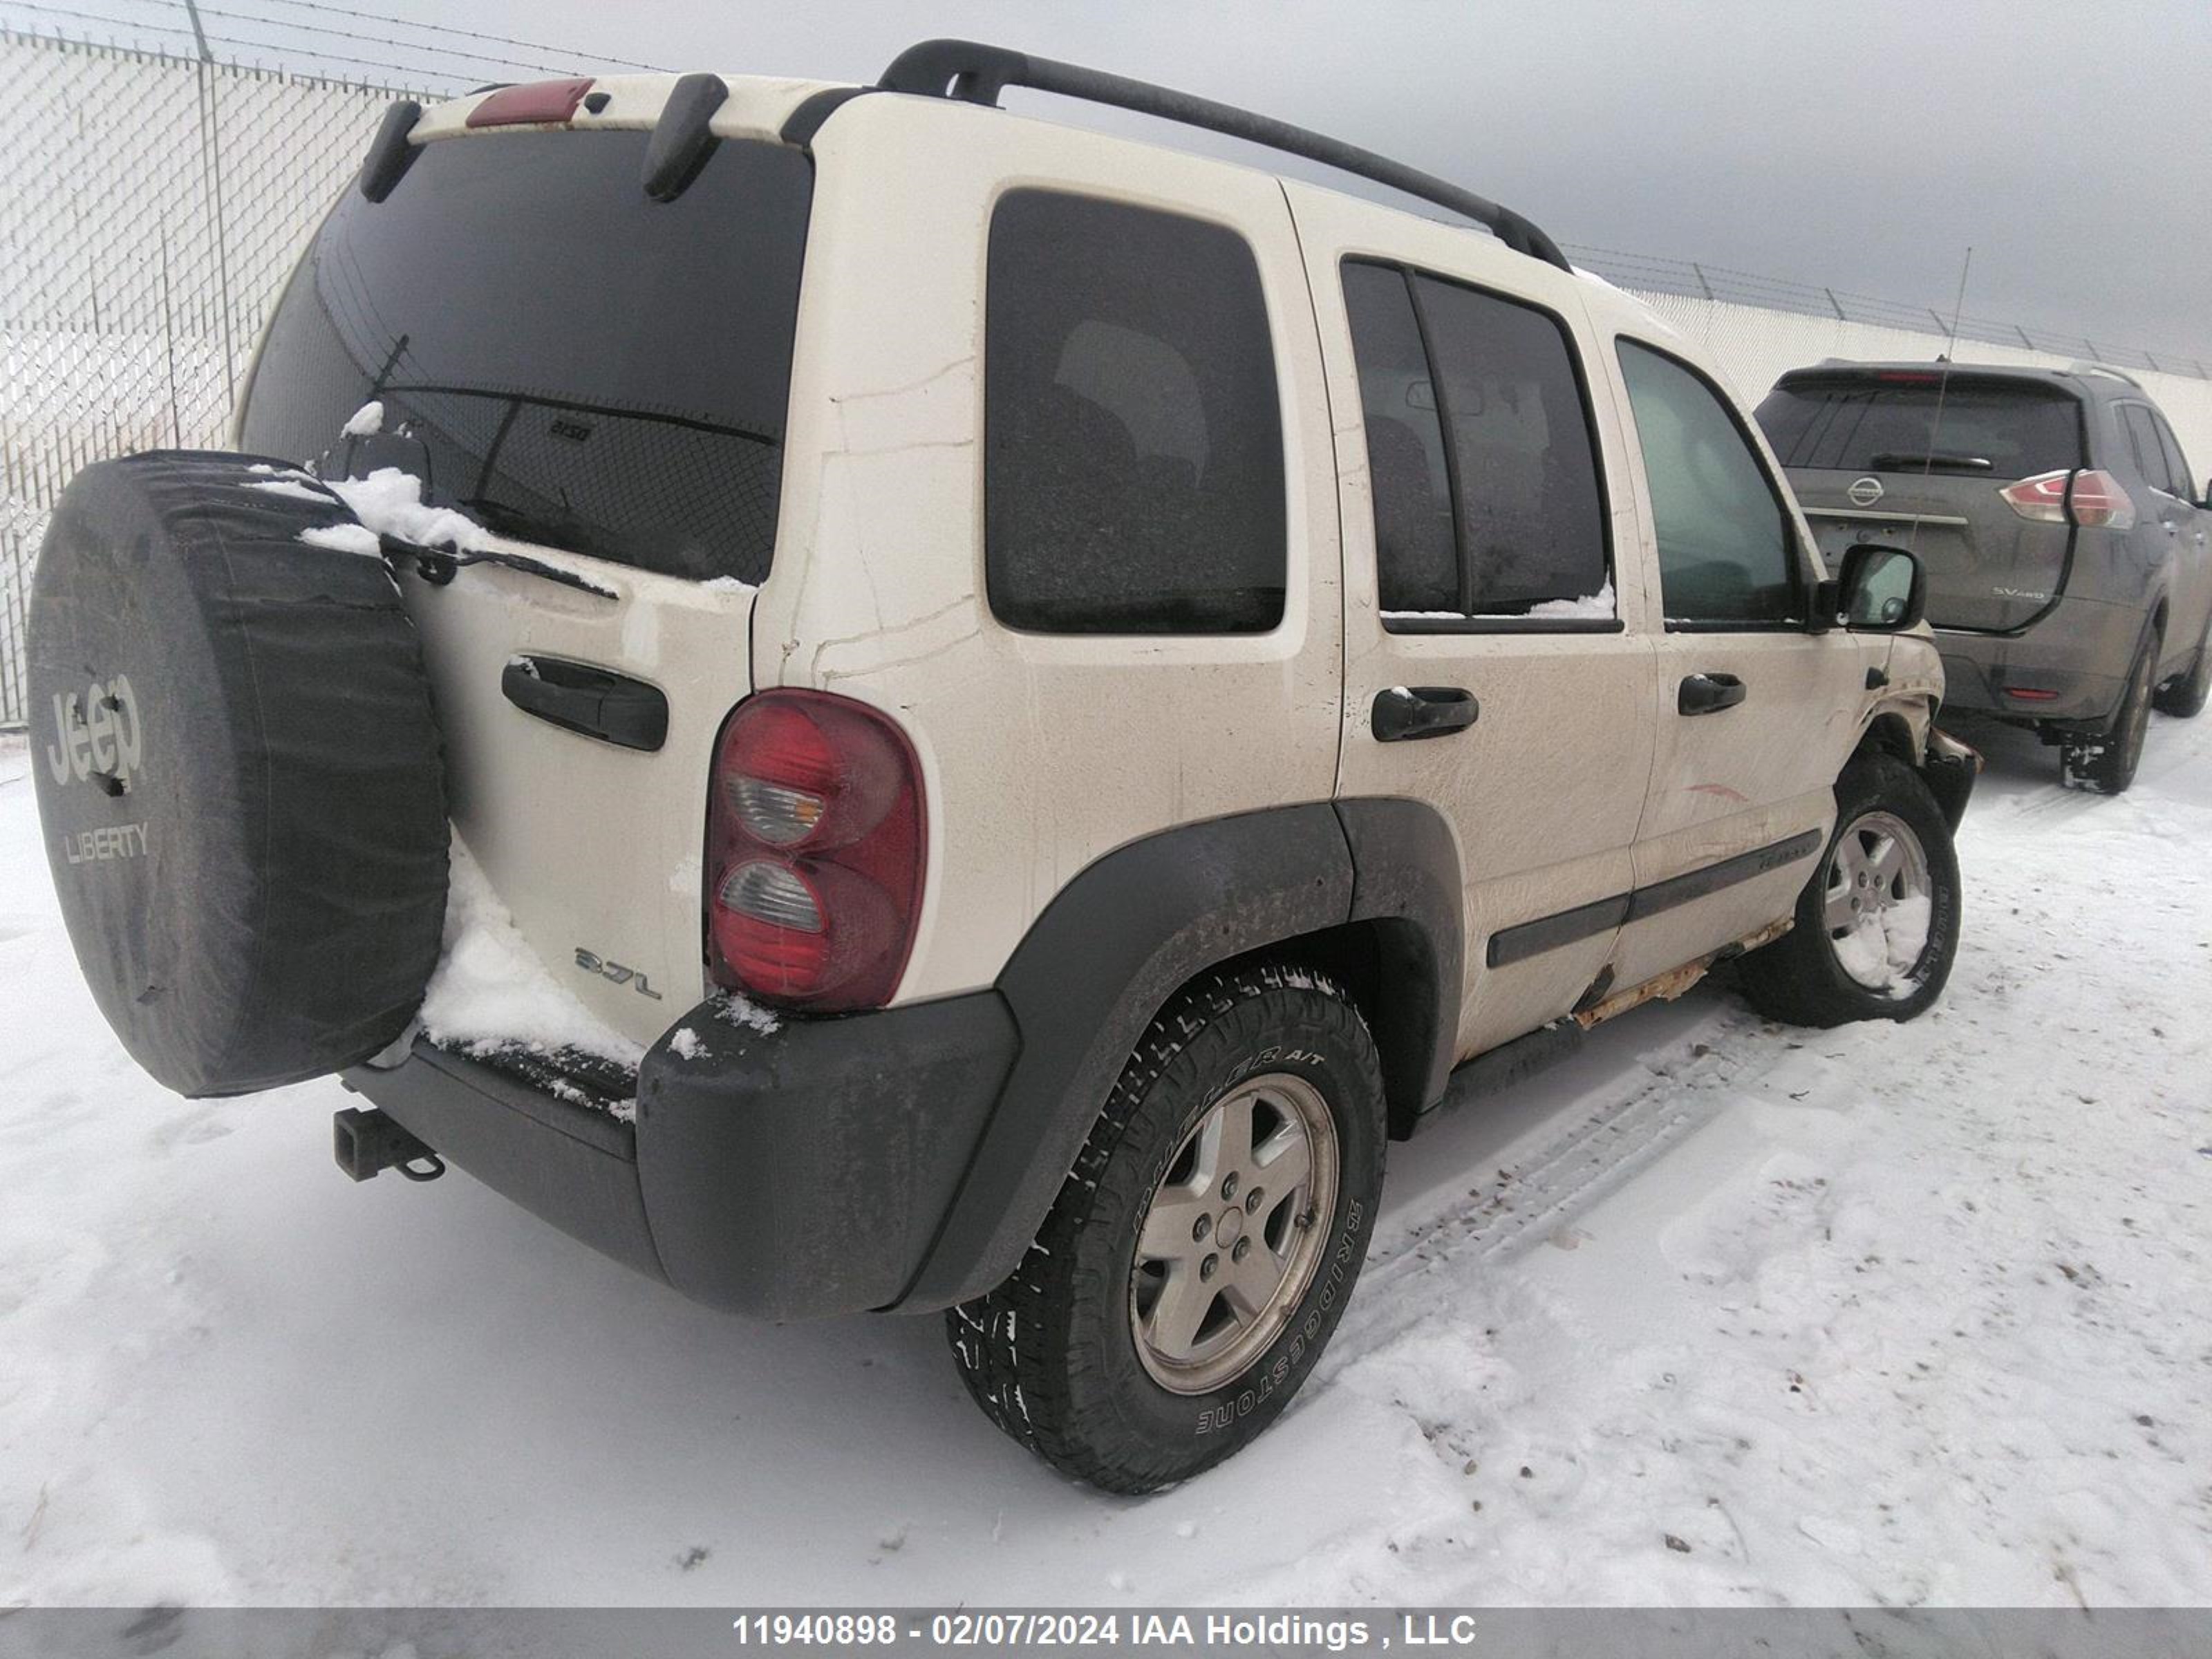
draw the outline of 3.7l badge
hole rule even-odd
[[[641,994],[657,1000],[661,1000],[660,994],[651,988],[646,974],[625,965],[605,959],[586,948],[579,946],[574,951],[575,965],[586,971],[600,976],[617,985],[629,984]]]

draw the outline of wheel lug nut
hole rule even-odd
[[[1251,1246],[1250,1238],[1239,1238],[1231,1252],[1233,1261],[1240,1262],[1246,1259],[1249,1253]]]
[[[1204,1242],[1211,1232],[1212,1220],[1210,1216],[1201,1215],[1194,1223],[1192,1235],[1194,1242]]]
[[[1264,1189],[1255,1187],[1248,1194],[1245,1200],[1244,1206],[1248,1213],[1257,1213],[1261,1205],[1264,1195]]]
[[[1200,1274],[1202,1280],[1209,1280],[1215,1276],[1218,1267],[1218,1256],[1215,1254],[1208,1254],[1202,1261],[1200,1269]]]
[[[1237,1176],[1233,1172],[1224,1176],[1221,1185],[1221,1194],[1224,1200],[1235,1199],[1239,1183]]]

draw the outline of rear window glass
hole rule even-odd
[[[811,185],[811,166],[801,152],[767,143],[722,143],[690,187],[672,204],[650,201],[640,182],[647,133],[509,133],[431,142],[382,204],[348,188],[285,291],[247,398],[241,440],[248,450],[348,471],[393,464],[424,477],[429,498],[461,507],[496,532],[667,574],[758,581],[768,573],[775,541],[791,354]],[[340,435],[350,416],[372,398],[384,404],[383,436],[349,445]]]
[[[1009,625],[1043,632],[1159,634],[1267,632],[1283,617],[1287,557],[1283,439],[1268,318],[1253,252],[1234,230],[1192,218],[1059,192],[1020,189],[1002,198],[992,219],[988,259],[986,382],[986,575],[992,611]]]
[[[1861,471],[1921,471],[1978,474],[2009,480],[2082,465],[2080,406],[2070,394],[2032,385],[2005,386],[1954,377],[1945,387],[1932,373],[1926,380],[1890,383],[1859,376],[1792,380],[1777,387],[1759,406],[1756,416],[1783,466]]]

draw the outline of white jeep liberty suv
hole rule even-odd
[[[1815,1024],[1917,1015],[1940,994],[1959,936],[1955,828],[1978,763],[1932,726],[1942,688],[1910,554],[1854,547],[1832,580],[1755,427],[1685,343],[1516,214],[1376,155],[1182,94],[992,47],[929,42],[866,88],[702,75],[569,80],[398,107],[297,270],[259,349],[229,453],[141,455],[88,469],[56,518],[33,600],[34,672],[54,711],[40,799],[71,933],[104,1011],[146,1068],[186,1093],[233,1093],[337,1071],[374,1109],[339,1114],[340,1162],[428,1177],[451,1161],[585,1242],[705,1303],[767,1318],[940,1310],[970,1391],[1006,1431],[1082,1480],[1139,1492],[1193,1475],[1261,1431],[1308,1376],[1350,1296],[1376,1221],[1387,1141],[1572,1046],[1588,1028],[1737,957],[1743,990],[1772,1017]],[[1245,137],[1407,192],[1451,222],[1219,161],[1012,115],[994,106],[1008,86],[1082,97]]]

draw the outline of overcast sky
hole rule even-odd
[[[359,7],[673,66],[871,80],[902,46],[936,34],[963,34],[1118,71],[1256,108],[1405,159],[1522,210],[1563,241],[1699,261],[1952,310],[1966,248],[1974,247],[1966,313],[2212,361],[2212,0],[1778,0],[1632,4],[1590,0],[1340,0],[1339,3],[1127,0],[1084,5],[1036,0],[350,0]],[[1030,94],[1009,95],[1009,106],[1126,126]]]

